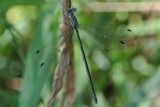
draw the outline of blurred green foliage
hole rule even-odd
[[[160,78],[160,34],[159,30],[160,26],[160,15],[157,11],[139,12],[103,12],[85,11],[87,4],[92,1],[77,1],[73,0],[71,4],[79,10],[75,14],[81,24],[99,25],[108,26],[119,27],[123,26],[131,28],[134,32],[136,38],[130,41],[131,45],[127,51],[123,52],[113,49],[105,51],[103,48],[96,45],[95,38],[92,38],[81,30],[80,33],[84,48],[87,57],[99,103],[95,105],[92,99],[91,92],[82,57],[75,34],[73,37],[74,44],[75,62],[77,79],[76,84],[76,98],[75,107],[139,107],[160,106],[158,101],[159,97]],[[0,1],[0,107],[45,107],[51,91],[51,87],[55,68],[58,61],[58,57],[60,53],[56,49],[56,45],[60,37],[60,32],[59,27],[62,22],[61,3],[60,1],[40,0],[34,0],[30,1],[24,0],[17,0],[11,1],[8,0],[4,1]],[[59,94],[54,105],[56,107],[61,94]],[[45,61],[44,68],[40,68],[41,61]],[[42,51],[38,56],[36,54],[37,49],[41,49]]]

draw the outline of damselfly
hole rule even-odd
[[[122,51],[127,49],[127,46],[126,41],[131,39],[134,38],[133,31],[129,29],[122,28],[110,27],[97,26],[87,25],[82,25],[78,23],[77,19],[74,15],[74,12],[76,12],[76,8],[70,8],[66,10],[65,9],[65,13],[68,17],[72,26],[76,33],[78,40],[79,44],[82,54],[86,69],[90,84],[92,92],[92,95],[95,103],[98,103],[97,98],[92,81],[88,65],[86,58],[81,41],[79,34],[78,29],[80,29],[90,34],[90,36],[91,36],[97,40],[99,40],[101,47],[103,47],[103,49],[106,49],[117,48]],[[43,67],[46,63],[45,61],[41,63],[40,67]],[[41,50],[37,50],[36,53],[37,54],[39,54]],[[64,38],[67,39],[72,39],[70,38]],[[43,69],[45,68],[41,68]],[[68,31],[69,33],[69,30]]]
[[[122,44],[122,49],[125,49],[126,48],[126,44],[125,44],[124,40],[128,40],[133,38],[133,34],[132,30],[128,29],[119,28],[107,27],[99,27],[87,25],[82,25],[78,24],[77,18],[75,17],[74,12],[76,12],[76,8],[69,8],[69,9],[64,12],[68,15],[68,16],[71,24],[73,28],[76,33],[76,34],[79,44],[85,65],[89,80],[92,92],[92,95],[95,103],[98,103],[96,95],[92,81],[88,65],[86,58],[81,41],[78,30],[78,28],[80,28],[86,31],[91,33],[91,34],[95,35],[102,40],[102,45],[105,47],[107,47],[108,42],[112,41],[116,44],[109,46],[109,48],[113,48],[115,46],[119,46],[120,48]]]

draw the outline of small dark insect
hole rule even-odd
[[[37,50],[36,53],[37,54],[41,51]]]
[[[126,30],[131,32],[133,30],[128,29]]]
[[[120,42],[121,44],[125,44],[125,42],[121,41]]]
[[[40,66],[42,67],[44,64],[44,62],[42,62]]]

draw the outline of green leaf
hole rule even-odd
[[[125,107],[137,107],[140,102],[142,102],[142,101],[149,93],[151,91],[157,87],[160,83],[160,77],[159,79],[160,75],[160,66],[157,70],[157,72],[154,72],[156,73],[152,75],[144,84],[140,85],[138,89],[136,90],[135,91],[132,95],[128,102],[127,106]]]
[[[1,0],[0,3],[0,10],[1,8],[4,12],[8,10],[7,9],[11,7],[11,6],[18,5],[42,5],[44,2],[44,0],[31,0],[33,1],[29,0]]]
[[[22,90],[20,94],[19,101],[19,107],[35,107],[40,99],[40,95],[45,82],[45,79],[48,78],[49,74],[48,76],[47,70],[48,66],[45,66],[42,70],[40,67],[41,63],[39,59],[36,59],[35,54],[36,54],[36,50],[43,46],[45,43],[45,41],[49,42],[52,37],[53,39],[52,34],[50,38],[50,28],[52,25],[53,17],[52,15],[56,7],[56,3],[51,9],[44,9],[42,10],[39,18],[38,23],[36,27],[34,36],[29,49],[26,60],[25,65],[23,80],[22,85]],[[49,61],[48,59],[46,63],[44,64],[49,65],[54,58],[55,58],[54,53],[50,54],[52,50],[52,47],[49,47],[49,49],[46,49],[43,55],[39,57],[43,58],[47,56],[48,56]]]
[[[12,37],[12,40],[18,54],[23,64],[24,64],[24,60],[25,60],[24,54],[20,45],[19,41],[16,36],[14,32],[13,33],[12,29],[15,30],[15,29],[5,18],[2,12],[1,11],[0,9],[0,17],[3,22],[9,31]],[[16,30],[16,32],[17,32],[17,31]]]
[[[1,89],[0,90],[0,99],[1,97],[0,106],[2,107],[3,104],[3,107],[6,106],[7,106],[16,107],[17,105],[17,99],[16,101],[17,97],[16,95],[15,97],[15,94],[8,93],[8,92]],[[8,102],[9,102],[9,103],[8,104]],[[7,104],[8,105],[6,105],[6,104]]]

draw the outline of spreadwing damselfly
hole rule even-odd
[[[103,47],[107,47],[112,40],[112,43],[113,43],[114,40],[114,44],[111,44],[112,45],[108,47],[110,48],[114,48],[114,46],[118,46],[118,47],[122,48],[122,50],[127,48],[126,44],[125,44],[124,40],[129,40],[133,38],[134,37],[133,35],[133,31],[129,29],[120,28],[108,27],[100,27],[88,25],[80,25],[77,20],[77,19],[74,14],[75,11],[76,13],[76,8],[69,8],[69,9],[65,11],[66,15],[68,15],[70,22],[73,28],[76,33],[76,34],[79,44],[83,58],[85,65],[87,73],[89,79],[90,87],[91,85],[92,94],[94,101],[97,105],[98,102],[97,97],[95,92],[92,80],[90,73],[90,72],[86,58],[84,51],[79,34],[78,28],[79,30],[79,28],[84,30],[94,35],[100,39],[101,39],[101,40]]]
[[[89,35],[90,36],[97,40],[99,40],[100,44],[100,46],[104,48],[105,49],[112,49],[117,48],[122,51],[127,49],[127,46],[126,41],[131,39],[134,38],[134,35],[132,30],[124,28],[118,27],[120,28],[114,27],[97,26],[87,25],[82,25],[78,23],[77,19],[74,15],[74,12],[76,12],[76,8],[70,8],[64,11],[71,24],[73,28],[76,33],[76,34],[81,51],[85,65],[88,77],[92,92],[92,95],[95,103],[98,103],[97,97],[95,92],[92,80],[90,73],[90,72],[86,58],[85,54],[81,41],[81,39],[79,35],[79,29],[88,33]],[[47,64],[46,63],[44,60],[40,65],[41,68],[42,66],[42,69],[47,69],[43,66]],[[68,39],[63,41],[67,41],[73,37],[71,35],[70,37],[62,38],[63,39]],[[41,50],[37,50],[36,53],[37,54],[39,54]],[[69,29],[67,33],[72,34]]]

